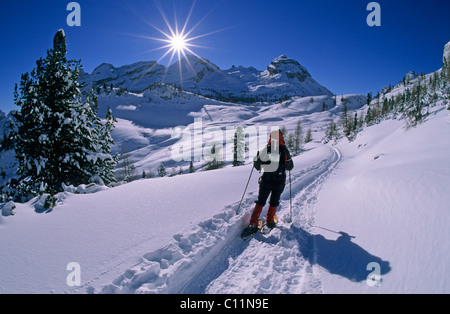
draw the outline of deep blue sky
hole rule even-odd
[[[196,48],[195,52],[225,70],[234,65],[253,66],[262,70],[275,58],[282,54],[295,59],[305,66],[317,81],[337,94],[376,92],[390,83],[395,84],[410,70],[428,73],[439,69],[442,65],[443,46],[450,40],[450,0],[387,0],[377,1],[381,6],[381,27],[370,28],[366,23],[368,0],[197,0],[188,28],[201,21],[192,36],[223,30],[195,41],[196,44],[209,47],[205,49]],[[87,73],[104,62],[119,66],[141,61],[156,61],[162,56],[162,51],[147,52],[158,47],[161,43],[132,35],[161,37],[160,33],[151,27],[149,22],[167,31],[164,21],[153,0],[80,0],[82,27],[68,27],[66,23],[68,0],[55,0],[27,1],[3,1],[0,10],[1,29],[0,70],[0,109],[7,111],[16,108],[13,104],[13,86],[20,81],[20,75],[33,69],[38,58],[46,56],[46,52],[52,45],[52,39],[56,31],[62,27],[66,32],[70,59],[80,59]],[[175,6],[180,25],[184,23],[193,0],[159,0],[173,24]],[[169,62],[167,57],[162,63]]]

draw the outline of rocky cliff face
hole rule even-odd
[[[445,46],[444,48],[443,61],[447,60],[447,64],[450,64],[450,42],[448,42]]]
[[[297,78],[300,82],[304,82],[306,79],[311,77],[310,73],[304,67],[300,65],[300,63],[293,59],[288,58],[284,54],[274,60],[268,67],[267,70],[272,77],[278,74],[284,74],[288,79],[292,79]]]

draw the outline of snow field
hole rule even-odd
[[[331,229],[345,232],[356,237],[351,241],[387,263],[381,263],[382,277],[381,286],[377,289],[364,284],[345,280],[345,276],[336,276],[324,271],[322,277],[326,293],[448,293],[450,289],[447,279],[450,269],[450,244],[448,240],[450,236],[450,213],[447,208],[450,201],[449,185],[450,175],[450,139],[445,135],[450,133],[449,112],[442,107],[437,107],[422,125],[410,130],[405,130],[403,121],[389,120],[364,130],[354,142],[337,145],[345,157],[342,165],[326,184],[317,204],[316,223]],[[338,235],[326,232],[327,239],[335,240]],[[359,268],[369,261],[361,260]],[[351,261],[342,261],[345,267]]]
[[[286,188],[280,208],[280,230],[275,230],[268,238],[258,234],[253,240],[245,242],[240,239],[239,234],[248,223],[256,193],[251,193],[252,197],[246,197],[243,207],[247,210],[236,217],[235,211],[237,205],[226,207],[222,213],[200,223],[186,234],[176,234],[172,242],[162,249],[144,255],[141,263],[129,269],[110,284],[101,289],[101,293],[275,293],[320,292],[320,281],[314,276],[311,263],[301,257],[298,240],[289,228],[290,223],[284,222],[290,219],[289,206],[289,192]],[[337,152],[331,152],[327,147],[318,147],[304,153],[303,158],[296,157],[294,162],[298,162],[299,170],[309,165],[309,169],[293,172],[293,196],[304,189],[316,189],[322,182],[320,178],[325,177],[341,159]],[[301,196],[294,199],[297,205],[305,202]],[[304,217],[294,218],[299,224],[304,224]]]
[[[258,192],[257,175],[253,176],[239,215],[234,214],[251,170],[251,165],[161,179],[143,180],[85,195],[64,194],[59,205],[51,212],[36,210],[36,199],[27,204],[18,204],[13,218],[2,217],[0,224],[0,245],[5,249],[0,257],[0,291],[7,293],[366,293],[447,293],[450,289],[445,277],[449,272],[449,196],[448,189],[450,177],[449,148],[450,116],[444,106],[436,106],[423,124],[409,130],[404,129],[404,121],[388,120],[363,130],[353,143],[342,139],[337,145],[307,144],[302,154],[294,159],[295,167],[292,177],[293,220],[290,224],[289,190],[287,185],[279,210],[280,224],[269,236],[258,235],[244,243],[238,236],[247,223]],[[129,132],[139,132],[143,148],[136,152],[148,157],[167,155],[167,130],[136,129],[132,124],[123,124],[120,135],[125,138]],[[329,117],[329,113],[315,113],[304,116],[306,127],[312,126],[317,141]],[[82,282],[80,287],[68,287],[66,266],[72,262],[80,263]],[[368,274],[367,265],[374,262],[380,265],[381,287],[370,287],[366,282]],[[230,111],[218,121],[219,111],[210,110],[211,124],[222,125],[229,122],[232,116]],[[268,123],[279,117],[269,111],[260,110],[253,118]],[[281,104],[279,114],[287,116],[282,125],[294,126],[298,118],[284,111]],[[148,137],[156,138],[156,142],[146,146]]]
[[[280,219],[279,227],[268,236],[258,235],[247,241],[242,241],[238,235],[247,224],[258,192],[257,175],[252,178],[239,215],[235,213],[252,165],[160,179],[143,180],[85,195],[64,194],[63,202],[50,213],[37,214],[33,201],[27,204],[17,204],[14,218],[4,217],[0,222],[0,245],[6,249],[0,257],[1,269],[0,291],[7,293],[320,293],[397,293],[416,292],[437,293],[450,291],[445,274],[449,274],[449,213],[446,206],[449,202],[448,184],[450,177],[448,162],[450,144],[446,135],[450,128],[449,112],[437,107],[423,124],[411,130],[405,130],[403,121],[389,120],[364,130],[354,142],[341,141],[334,146],[309,143],[302,154],[294,159],[295,165],[292,175],[293,220],[290,224],[288,185],[282,196],[278,215]],[[66,265],[75,261],[81,265],[82,283],[80,287],[68,287]],[[367,264],[379,263],[381,272],[381,287],[367,286]]]

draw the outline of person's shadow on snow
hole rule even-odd
[[[299,244],[302,255],[312,264],[316,264],[326,269],[329,273],[341,276],[355,282],[361,282],[367,280],[368,275],[372,272],[372,268],[367,269],[369,264],[374,262],[380,264],[380,275],[383,275],[391,271],[390,263],[387,261],[383,261],[380,257],[374,256],[352,241],[352,237],[344,232],[339,232],[340,236],[335,240],[330,240],[319,234],[315,236],[300,228],[292,227],[293,233]]]

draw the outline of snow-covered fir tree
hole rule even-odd
[[[93,117],[96,122],[96,127],[95,129],[98,140],[96,144],[97,148],[96,153],[92,153],[90,157],[94,163],[94,173],[98,174],[98,175],[104,184],[108,185],[113,182],[115,182],[114,169],[118,162],[118,155],[111,156],[111,148],[114,143],[111,133],[114,129],[117,121],[113,115],[111,110],[109,107],[108,109],[105,121],[102,125],[98,117]],[[95,104],[97,104],[97,100],[95,96],[94,97]]]
[[[97,116],[98,111],[96,98],[92,93],[83,101],[78,81],[80,66],[80,61],[67,60],[66,36],[63,30],[59,30],[54,37],[53,48],[48,50],[46,57],[37,60],[35,69],[30,73],[23,74],[19,87],[15,87],[15,102],[21,109],[15,113],[15,121],[14,136],[16,155],[19,165],[17,172],[19,176],[18,195],[26,198],[45,193],[54,194],[62,190],[62,184],[76,186],[93,181],[102,181],[107,184],[114,180],[112,171],[116,163],[116,158],[111,156],[110,146],[113,142],[110,133],[114,127],[114,119],[109,113],[104,125]]]

